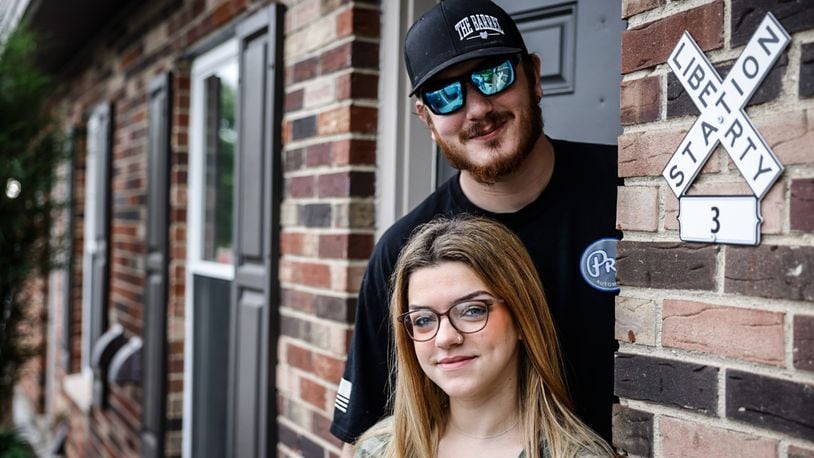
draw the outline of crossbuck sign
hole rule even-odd
[[[725,78],[721,77],[686,30],[668,59],[668,64],[701,113],[667,164],[662,174],[679,201],[679,214],[680,238],[685,241],[755,245],[759,244],[760,224],[760,202],[782,172],[782,165],[746,115],[744,107],[790,41],[790,37],[773,15],[768,13]],[[686,196],[686,191],[719,143],[723,146],[754,194],[746,196]]]

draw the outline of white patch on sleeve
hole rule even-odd
[[[337,393],[335,404],[336,409],[346,414],[350,398],[352,386],[352,383],[346,379],[343,378],[340,382]]]

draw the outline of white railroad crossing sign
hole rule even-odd
[[[680,238],[685,241],[755,245],[759,244],[760,202],[782,172],[782,165],[746,115],[744,107],[790,41],[790,37],[773,15],[768,13],[723,81],[689,33],[685,31],[668,59],[668,64],[701,113],[667,164],[662,174],[679,201],[679,214]],[[685,196],[686,191],[719,143],[721,143],[753,192],[754,196]]]

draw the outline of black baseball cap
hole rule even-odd
[[[407,33],[405,40],[405,63],[412,84],[411,97],[419,87],[437,73],[455,64],[472,59],[504,54],[528,53],[524,41],[514,21],[502,8],[488,0],[445,0],[436,5],[413,24]]]

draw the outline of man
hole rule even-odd
[[[349,456],[353,449],[348,446],[387,412],[389,375],[388,358],[391,336],[388,313],[388,281],[400,249],[414,228],[436,216],[466,213],[484,215],[500,221],[517,234],[527,247],[540,274],[562,345],[565,370],[578,415],[601,435],[609,440],[610,430],[615,342],[613,335],[613,294],[592,288],[580,275],[580,257],[598,238],[615,237],[616,171],[616,146],[589,145],[549,139],[544,133],[539,103],[542,96],[539,56],[529,55],[515,23],[502,9],[487,0],[445,0],[430,10],[411,27],[405,39],[405,62],[411,81],[417,112],[450,163],[460,171],[387,231],[376,246],[361,285],[351,350],[339,388],[331,432],[346,443],[342,456]]]

